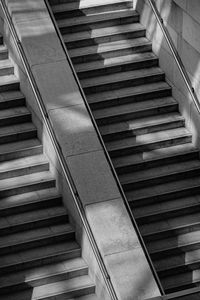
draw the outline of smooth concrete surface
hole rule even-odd
[[[139,242],[135,231],[127,213],[117,186],[94,129],[80,93],[54,29],[51,20],[46,12],[43,0],[7,0],[8,6],[26,54],[46,108],[65,157],[81,200],[87,214],[87,217],[112,281],[114,285],[119,299],[126,300],[142,300],[146,297],[159,296],[159,292],[149,266]],[[52,170],[57,175],[58,187],[64,196],[64,202],[72,217],[77,230],[78,239],[82,246],[83,256],[89,265],[97,287],[97,294],[100,299],[109,299],[99,268],[84,231],[68,187],[62,174],[58,160],[53,149],[49,144],[47,133],[42,124],[41,116],[36,107],[36,103],[30,91],[30,86],[23,83],[22,88],[25,95],[30,95],[27,99],[39,120],[37,123],[40,128],[40,135],[43,140],[45,152],[49,157],[53,165]],[[17,72],[21,78],[25,79],[26,75],[10,40],[10,34],[5,24],[6,39],[11,49],[13,59],[18,65]]]

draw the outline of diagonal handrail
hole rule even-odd
[[[165,293],[161,283],[154,266],[147,249],[141,234],[138,226],[136,222],[129,204],[118,177],[109,154],[107,150],[104,142],[93,115],[80,82],[75,70],[73,64],[69,55],[64,41],[59,29],[51,8],[49,4],[48,0],[44,0],[45,3],[54,26],[64,51],[73,75],[78,87],[86,107],[89,114],[95,130],[96,132],[102,147],[106,158],[111,170],[114,177],[116,183],[118,187],[124,203],[131,220],[131,221],[136,232],[142,248],[144,252],[146,258],[148,262],[154,278],[160,291],[161,295],[165,295]]]
[[[118,300],[116,292],[114,288],[109,274],[103,260],[90,226],[86,216],[85,211],[83,206],[78,192],[75,185],[71,174],[68,167],[60,145],[57,139],[47,111],[42,98],[25,53],[21,42],[19,38],[14,25],[8,9],[6,5],[5,0],[1,0],[0,3],[7,23],[15,44],[17,50],[22,62],[30,84],[43,119],[46,128],[50,138],[63,172],[66,181],[68,185],[74,202],[87,235],[91,245],[92,249],[97,261],[108,291],[112,300]]]

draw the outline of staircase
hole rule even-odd
[[[60,0],[50,0],[51,7],[86,96],[118,175],[159,277],[166,293],[175,292],[200,285],[200,169],[199,150],[193,146],[191,133],[185,128],[185,120],[179,113],[177,101],[172,97],[171,87],[166,83],[164,72],[160,69],[158,59],[152,51],[151,43],[145,36],[145,29],[139,22],[139,14],[132,9],[132,1],[128,0]]]
[[[3,40],[0,36],[0,300],[51,300],[58,299],[97,300],[95,294],[95,287],[88,274],[88,267],[81,256],[81,249],[76,241],[74,230],[70,224],[68,215],[62,203],[62,198],[56,188],[56,182],[49,169],[49,163],[43,152],[43,147],[37,137],[37,131],[31,120],[31,115],[26,106],[25,99],[20,90],[20,83],[14,74],[14,69],[8,57],[8,50],[3,44]]]

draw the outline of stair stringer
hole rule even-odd
[[[19,5],[22,0],[16,0],[8,3],[12,18],[24,49],[29,63],[47,110],[71,173],[86,213],[88,220],[119,299],[132,298],[142,299],[154,297],[160,294],[156,283],[126,209],[96,133],[74,78],[47,11],[43,0],[35,2],[30,0],[23,2],[23,8]],[[76,210],[73,201],[69,201],[71,195],[67,186],[53,148],[45,131],[42,120],[25,74],[23,67],[13,46],[9,36],[8,28],[6,28],[8,46],[16,66],[17,73],[22,82],[21,88],[27,99],[28,105],[34,113],[35,123],[39,130],[44,145],[44,149],[50,161],[60,189],[64,197],[65,204],[75,224],[78,239],[82,246],[84,257],[88,263],[97,287],[97,294],[100,299],[109,299],[97,264]],[[20,6],[21,11],[17,11]]]

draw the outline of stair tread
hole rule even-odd
[[[41,299],[43,298],[41,297],[49,297],[54,295],[66,293],[71,291],[83,288],[87,286],[95,286],[88,275],[83,275],[85,276],[79,276],[79,277],[67,280],[61,281],[54,283],[44,285],[39,287],[35,287],[33,291],[32,298],[32,300]]]
[[[187,144],[171,146],[171,147],[157,149],[136,154],[130,155],[129,155],[122,157],[113,158],[113,163],[116,168],[125,167],[127,166],[140,164],[144,162],[157,160],[184,154],[185,153],[198,152],[198,149],[194,147],[195,146],[191,143],[187,143]]]
[[[118,19],[118,18],[122,19],[127,17],[138,16],[138,13],[132,10],[130,10],[126,9],[128,10],[124,10],[109,12],[107,12],[103,14],[95,14],[87,16],[87,18],[84,16],[74,17],[58,20],[57,21],[59,28],[80,25],[89,24],[95,22],[110,20],[114,19]]]
[[[46,219],[50,219],[53,217],[65,216],[66,214],[66,222],[67,220],[67,213],[65,208],[61,206],[60,206],[55,207],[42,209],[38,209],[30,212],[26,212],[18,214],[16,214],[0,218],[0,230],[3,229],[14,227],[20,225],[25,225],[26,223],[41,222],[41,221]]]
[[[32,122],[28,123],[27,121],[27,123],[17,124],[8,126],[4,126],[0,128],[0,136],[8,135],[12,134],[16,134],[22,132],[31,131],[35,131],[36,129],[36,128]]]
[[[193,178],[189,178],[186,180],[181,180],[163,184],[156,185],[149,187],[144,187],[143,189],[139,189],[132,191],[127,192],[126,195],[129,200],[139,201],[140,199],[157,196],[158,195],[163,195],[167,193],[175,192],[181,190],[185,190],[189,188],[194,188],[200,185],[200,177],[195,177]]]
[[[99,103],[97,102],[104,101],[108,101],[114,99],[119,99],[123,97],[130,96],[132,96],[144,93],[144,91],[149,93],[153,91],[167,89],[171,88],[170,87],[166,82],[162,81],[160,82],[158,82],[150,84],[141,85],[134,87],[123,88],[119,89],[115,89],[111,91],[101,92],[88,95],[87,94],[87,99],[90,104]]]
[[[8,51],[7,47],[3,44],[1,44],[0,47],[0,52],[2,52],[6,51],[7,52]]]
[[[74,231],[72,227],[69,223],[64,224],[52,225],[41,228],[30,230],[29,230],[22,232],[10,234],[6,236],[1,236],[0,245],[0,249],[4,248],[5,247],[16,247],[16,245],[23,244],[24,242],[28,242],[40,240],[45,238],[54,237],[58,235],[61,235],[69,232],[73,232]]]
[[[0,180],[0,191],[2,191],[11,188],[15,188],[20,186],[24,186],[32,183],[39,182],[48,181],[54,179],[53,175],[48,171],[44,171],[42,172],[36,173],[22,176],[6,179]]]
[[[110,151],[127,148],[127,147],[132,146],[132,147],[142,145],[148,144],[154,142],[161,141],[166,139],[173,138],[181,136],[187,136],[191,134],[183,127],[182,127],[180,128],[179,128],[151,133],[138,136],[115,141],[110,142],[106,143],[108,151]]]
[[[13,65],[9,59],[3,59],[5,60],[0,60],[0,69],[3,68],[9,67],[13,67]]]
[[[53,13],[57,13],[65,11],[77,10],[78,9],[80,10],[85,8],[96,7],[102,6],[102,1],[98,0],[99,1],[95,0],[95,2],[92,0],[86,0],[79,2],[75,2],[65,3],[55,4],[51,6],[52,8]],[[124,2],[131,3],[131,1],[129,0],[104,0],[103,5],[115,4]]]
[[[88,46],[72,49],[69,50],[70,57],[73,58],[86,55],[95,54],[99,54],[112,51],[121,50],[147,44],[151,44],[149,40],[147,38],[143,37],[142,38],[138,38],[126,40],[127,39],[122,40],[109,42],[103,43],[96,45],[92,46]]]
[[[136,102],[120,105],[120,107],[116,106],[113,106],[105,108],[95,110],[93,113],[96,119],[106,118],[118,115],[121,115],[126,114],[132,112],[138,112],[143,111],[154,108],[171,105],[176,105],[177,103],[173,98],[169,97],[164,97],[166,98],[159,98],[151,100],[145,101]]]
[[[191,160],[186,162],[180,163],[175,163],[168,165],[161,166],[152,168],[148,168],[147,170],[142,170],[128,173],[120,175],[119,177],[122,184],[133,183],[134,187],[134,183],[154,178],[158,178],[164,176],[176,174],[182,172],[187,172],[191,170],[198,170],[200,167],[200,160],[196,159],[197,160]]]
[[[64,241],[66,242],[59,243],[55,243],[51,245],[39,247],[28,250],[20,251],[13,254],[11,254],[1,255],[0,260],[0,268],[2,267],[4,268],[18,265],[19,264],[27,263],[33,261],[55,256],[69,251],[73,251],[81,248],[80,247],[75,241]]]
[[[140,30],[144,30],[144,26],[143,26],[139,23],[133,23],[131,24],[124,24],[113,26],[101,28],[94,29],[71,34],[64,34],[63,37],[64,41],[68,43],[68,42],[85,40],[86,39],[92,39],[100,37],[111,36],[114,34],[126,33]]]
[[[21,91],[17,90],[15,92],[15,90],[13,91],[5,91],[0,93],[0,102],[8,101],[10,100],[24,98],[24,96]]]
[[[110,67],[123,65],[123,66],[127,64],[127,65],[134,62],[140,62],[147,61],[153,59],[157,59],[157,58],[153,53],[149,52],[143,52],[145,53],[133,54],[122,56],[115,57],[111,58],[107,58],[103,60],[99,60],[85,63],[76,64],[75,67],[77,73],[88,71],[91,71],[101,69],[105,69]]]
[[[0,211],[3,210],[10,208],[19,207],[22,205],[27,205],[35,202],[36,203],[41,201],[46,200],[53,198],[61,197],[56,188],[52,188],[48,189],[40,190],[22,194],[12,196],[1,199],[0,204]]]
[[[0,76],[0,86],[2,86],[6,84],[19,83],[19,79],[14,75],[12,74],[10,75],[4,75]]]
[[[124,80],[131,80],[139,78],[143,78],[145,77],[152,76],[160,74],[164,74],[164,73],[160,68],[156,67],[152,68],[141,69],[137,70],[123,72],[119,72],[112,74],[101,76],[91,78],[87,79],[82,79],[81,82],[83,88],[85,88],[102,85],[103,84],[108,84],[120,82]]]
[[[4,276],[0,276],[0,289],[4,287],[9,287],[9,286],[18,284],[23,283],[31,283],[32,281],[44,278],[54,276],[52,275],[64,273],[79,269],[86,268],[88,267],[83,259],[83,258],[80,257],[68,260],[64,260],[61,262],[45,265],[41,267],[37,267],[9,274],[5,274]]]
[[[33,147],[41,146],[41,142],[37,139],[30,139],[28,140],[23,140],[23,144],[21,141],[11,143],[1,144],[0,145],[0,154],[13,152],[21,150],[26,149]]]
[[[164,278],[162,281],[163,284],[166,289],[177,287],[180,287],[185,285],[194,283],[199,282],[200,282],[200,271],[199,269],[197,270],[192,270],[187,272],[172,276]],[[199,297],[198,294],[196,299],[200,298]]]
[[[176,234],[176,230],[187,227],[197,224],[200,224],[200,213],[198,212],[191,214],[187,214],[183,216],[179,216],[174,218],[168,218],[165,220],[155,222],[147,223],[149,224],[144,224],[140,226],[140,230],[143,236],[146,236],[144,237],[157,233],[163,233],[170,230],[173,230],[174,234]]]
[[[99,127],[100,131],[103,136],[107,134],[111,134],[121,132],[132,130],[135,130],[141,128],[145,128],[149,126],[165,124],[166,123],[182,120],[184,120],[184,118],[178,113],[171,113],[169,114],[164,114],[141,118],[128,120],[126,121],[114,123],[106,125],[103,125]]]
[[[30,114],[30,113],[27,108],[22,106],[23,107],[18,107],[7,109],[0,110],[0,119],[2,119],[14,116],[21,115],[25,115]]]

